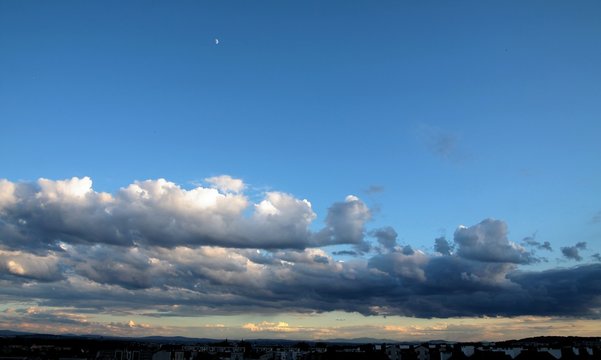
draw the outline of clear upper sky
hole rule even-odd
[[[38,177],[52,180],[91,177],[94,191],[116,194],[136,181],[164,178],[185,190],[222,183],[205,179],[226,174],[245,183],[244,197],[258,205],[270,190],[309,200],[316,219],[308,225],[307,239],[295,232],[285,244],[302,238],[300,249],[306,246],[335,261],[364,261],[377,268],[379,250],[365,251],[365,243],[378,245],[376,231],[390,225],[396,231],[398,248],[408,245],[429,257],[436,253],[434,239],[443,236],[456,245],[456,256],[477,257],[455,231],[460,225],[490,227],[494,218],[508,227],[507,240],[537,256],[537,261],[508,261],[520,270],[570,269],[601,262],[601,19],[601,4],[597,1],[471,1],[441,2],[391,1],[0,1],[0,176],[6,183],[45,190]],[[11,226],[42,212],[37,206],[17,211],[5,204],[0,260],[14,264],[17,254],[43,254],[32,246],[19,247]],[[370,208],[360,227],[365,237],[346,242],[338,232],[336,210],[351,203]],[[250,318],[245,330],[260,331],[258,324],[279,334],[276,319]],[[451,313],[421,313],[414,309],[392,313],[424,317],[470,316],[451,306]],[[558,311],[538,314],[527,311],[512,313],[501,308],[484,313],[505,316],[566,315]],[[358,311],[362,308],[305,306],[299,311]],[[83,277],[99,270],[84,270],[71,254],[71,270]],[[43,241],[66,241],[74,233],[56,228],[57,235]],[[81,235],[73,246],[95,244],[96,235]],[[258,250],[279,249],[272,241],[253,243]],[[154,253],[157,243],[149,240],[148,257],[166,260]],[[19,276],[19,267],[3,265],[6,272]],[[100,314],[99,325],[119,311]],[[30,240],[39,234],[31,227],[23,237]],[[243,209],[247,221],[258,206]],[[223,246],[237,248],[241,242],[232,240]],[[216,237],[204,245],[224,245]],[[548,241],[553,251],[537,248]],[[40,199],[19,193],[18,199]],[[10,324],[13,318],[1,319],[0,324]],[[599,313],[599,301],[590,307]],[[293,263],[288,256],[272,255]],[[251,308],[265,309],[255,302]]]

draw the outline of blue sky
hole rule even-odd
[[[351,193],[370,210],[360,227],[368,244],[378,244],[370,231],[390,225],[398,235],[397,242],[433,255],[435,238],[443,236],[451,242],[459,225],[474,226],[489,218],[501,220],[508,227],[508,240],[519,245],[532,234],[538,243],[550,242],[553,252],[534,251],[546,261],[520,262],[516,270],[573,269],[598,262],[601,215],[601,86],[600,5],[596,2],[442,2],[426,3],[403,1],[206,1],[154,2],[0,1],[0,177],[9,183],[44,188],[36,179],[92,178],[94,191],[115,194],[136,181],[164,178],[186,190],[210,184],[205,179],[226,174],[245,183],[244,197],[258,205],[270,190],[309,200],[316,217],[308,226],[313,235],[332,224],[328,218]],[[356,249],[357,243],[333,234],[316,248],[330,256],[336,251]],[[10,256],[25,255],[6,231],[0,240]],[[573,248],[581,259],[565,255],[560,248]],[[376,254],[368,252],[357,258],[372,262]],[[3,224],[9,223],[14,210],[5,210]],[[66,241],[64,232],[47,241]],[[353,261],[354,257],[334,257],[330,260]],[[501,316],[534,314],[512,314],[496,309]]]

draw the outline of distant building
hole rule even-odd
[[[418,360],[430,360],[430,351],[429,347],[424,346],[420,345],[414,349],[415,352]]]
[[[389,360],[401,360],[401,352],[399,347],[400,346],[392,344],[394,345],[388,345],[386,348],[386,354]]]

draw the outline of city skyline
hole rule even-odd
[[[502,340],[544,335],[599,336],[601,309],[601,142],[601,89],[600,4],[549,2],[442,3],[311,1],[140,2],[0,2],[0,218],[0,329],[42,332],[137,336],[156,335],[219,338],[283,338],[305,340],[367,337],[400,340]]]

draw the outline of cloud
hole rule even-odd
[[[420,124],[417,129],[417,133],[418,137],[424,144],[430,152],[441,159],[456,162],[463,160],[466,156],[461,150],[459,145],[460,139],[456,133],[436,126],[425,124]]]
[[[267,259],[253,260],[250,250],[214,247],[186,248],[131,248],[124,252],[121,247],[93,251],[97,246],[81,245],[69,248],[62,256],[68,266],[63,273],[63,278],[50,282],[31,282],[24,288],[16,278],[4,278],[0,288],[0,298],[7,302],[38,298],[39,306],[65,306],[90,311],[129,314],[142,312],[153,316],[256,313],[347,311],[370,315],[401,315],[423,317],[546,315],[572,315],[596,317],[601,291],[595,283],[601,274],[601,266],[590,265],[544,274],[518,272],[515,264],[477,261],[455,256],[432,256],[420,251],[406,252],[398,251],[376,255],[367,260],[359,259],[342,263],[332,258],[321,249],[285,250],[266,253]],[[579,280],[577,288],[565,279]]]
[[[337,338],[354,338],[363,337],[367,334],[374,338],[387,339],[403,339],[415,341],[422,341],[435,338],[443,338],[456,341],[480,341],[484,339],[492,339],[496,340],[527,337],[534,333],[551,336],[560,333],[569,333],[581,336],[596,336],[598,332],[598,320],[571,318],[540,316],[500,317],[470,319],[469,323],[462,318],[424,320],[414,325],[411,320],[390,317],[379,320],[376,325],[354,323],[352,314],[348,319],[336,319],[337,323],[333,325],[321,320],[319,313],[309,315],[320,325],[314,326],[306,326],[306,322],[297,323],[294,317],[286,317],[286,321],[277,320],[267,320],[228,324],[210,323],[194,326],[159,326],[155,324],[148,324],[123,314],[124,321],[104,323],[96,322],[92,314],[77,314],[67,308],[51,309],[27,306],[23,308],[9,308],[0,312],[0,327],[40,333],[89,334],[109,334],[126,336],[165,335],[182,335],[199,337],[240,338],[255,338],[259,337],[318,340]]]
[[[597,224],[601,223],[601,211],[599,211],[591,218],[591,222],[595,224]]]
[[[442,157],[446,158],[450,156],[456,148],[457,141],[456,137],[449,134],[439,134],[434,138],[432,139],[431,148],[434,153]]]
[[[14,183],[12,183],[5,179],[0,179],[0,215],[5,207],[8,207],[13,205],[17,202],[17,198],[15,193],[16,187]]]
[[[17,330],[41,333],[56,333],[71,334],[75,333],[86,334],[108,334],[126,336],[137,335],[135,336],[150,335],[154,332],[166,329],[159,327],[153,327],[144,323],[137,323],[132,320],[124,323],[117,322],[101,323],[93,320],[89,314],[81,314],[73,312],[72,309],[56,308],[52,309],[34,306],[14,309],[0,313],[0,326],[3,328],[9,328]]]
[[[329,258],[327,256],[315,255],[313,258],[313,260],[317,263],[328,264],[329,262]]]
[[[6,251],[0,250],[0,277],[13,276],[19,278],[46,282],[56,281],[63,278],[62,270],[59,265],[60,257],[53,253],[43,256],[39,256],[19,251]]]
[[[432,153],[443,158],[448,158],[456,151],[457,145],[457,136],[438,127],[427,125],[421,125],[419,131],[421,136]]]
[[[446,239],[445,237],[440,237],[435,239],[435,245],[434,250],[444,255],[451,255],[451,253],[453,249],[452,247]]]
[[[599,309],[601,305],[601,284],[598,280],[601,273],[601,264],[591,264],[569,269],[555,269],[539,272],[514,272],[508,275],[508,279],[522,288],[522,292],[516,300],[516,304],[527,299],[538,305],[530,310],[531,315],[548,315],[552,312],[556,315],[591,317],[597,318],[601,316]],[[560,293],[563,298],[559,299]]]
[[[552,248],[550,242],[546,241],[544,242],[538,246],[538,248],[543,250],[552,251]]]
[[[360,255],[358,252],[350,250],[343,250],[339,251],[335,251],[331,253],[334,255],[338,255],[343,256],[345,255],[350,256],[356,256]]]
[[[376,238],[379,244],[386,250],[391,251],[397,246],[397,239],[398,233],[391,227],[385,227],[377,229],[370,231],[370,235]]]
[[[199,187],[188,190],[164,179],[137,181],[112,194],[93,191],[91,178],[86,177],[55,181],[41,178],[36,183],[14,183],[4,180],[0,183],[0,208],[2,216],[0,231],[4,247],[15,249],[44,250],[60,243],[75,244],[103,244],[129,247],[136,245],[170,247],[207,245],[244,248],[294,248],[299,249],[330,244],[351,244],[365,251],[368,247],[364,240],[364,224],[371,217],[369,208],[355,196],[348,196],[344,202],[334,203],[326,216],[326,228],[314,233],[309,229],[316,216],[309,201],[281,192],[268,192],[260,202],[252,204],[242,192],[244,183],[227,175],[207,179],[220,189]]]
[[[316,235],[317,243],[325,245],[338,244],[352,244],[356,246],[358,251],[369,251],[369,246],[365,241],[365,223],[371,219],[371,213],[368,207],[357,197],[353,195],[348,195],[344,202],[339,202],[335,203],[329,208],[327,216],[325,220],[327,226]]]
[[[461,226],[455,231],[452,244],[444,238],[436,239],[434,255],[407,244],[399,247],[396,232],[391,226],[368,230],[371,211],[358,197],[351,196],[330,206],[326,215],[324,228],[315,232],[309,229],[316,216],[309,201],[281,192],[268,192],[258,203],[251,203],[243,194],[202,187],[186,190],[166,180],[150,180],[132,183],[113,194],[95,192],[89,178],[73,178],[60,181],[42,179],[35,183],[0,182],[0,299],[3,303],[33,301],[40,307],[69,307],[72,312],[117,314],[137,325],[133,328],[127,323],[115,325],[122,332],[141,330],[134,315],[157,316],[188,316],[250,313],[273,314],[286,312],[317,313],[337,310],[372,315],[399,315],[425,317],[549,315],[599,318],[601,305],[601,264],[589,264],[567,269],[525,272],[519,267],[538,261],[532,252],[509,240],[507,223],[489,218],[471,226]],[[338,244],[350,246],[363,255],[342,262],[320,247]],[[378,251],[368,252],[366,234],[374,236],[379,245]],[[270,324],[251,323],[257,328],[268,329]],[[582,250],[586,245],[580,242],[572,248]]]
[[[409,245],[405,245],[407,246],[402,247],[401,252],[405,255],[413,255],[415,252],[413,248]]]
[[[385,188],[383,186],[377,185],[372,185],[365,189],[365,193],[370,194],[375,194],[379,193],[384,192]]]
[[[70,250],[70,259],[73,264],[73,270],[76,274],[100,284],[110,284],[133,290],[163,285],[167,276],[177,276],[168,263],[157,258],[147,251],[136,247],[122,249],[109,246],[99,246],[87,247],[79,246]]]
[[[247,323],[242,326],[243,328],[251,331],[252,332],[287,332],[296,331],[296,329],[290,327],[288,323],[284,322],[276,322],[278,323],[272,322],[264,321],[259,323]]]
[[[552,248],[550,242],[546,241],[542,243],[538,242],[535,238],[536,238],[536,234],[534,234],[534,235],[526,237],[522,240],[522,243],[527,246],[534,247],[537,249],[541,250],[552,251]]]
[[[573,246],[563,247],[561,249],[562,254],[567,258],[571,260],[581,261],[583,259],[582,258],[579,252],[581,250],[585,250],[587,246],[587,242],[579,242]]]
[[[587,328],[587,333],[594,334],[593,320],[585,320],[571,319],[567,322],[565,318],[541,317],[529,317],[496,318],[474,319],[468,322],[452,320],[443,321],[433,320],[425,325],[385,325],[385,330],[392,333],[386,337],[394,336],[406,339],[430,339],[437,338],[454,339],[460,341],[481,341],[485,339],[493,340],[523,338],[530,336],[534,333],[540,336],[551,336],[561,333],[573,333],[575,326],[579,328]]]
[[[458,247],[457,254],[462,257],[469,259],[490,262],[512,263],[519,264],[526,264],[537,261],[532,254],[519,245],[508,240],[507,235],[507,225],[502,221],[491,219],[486,219],[478,224],[471,227],[460,226],[455,232],[454,236],[454,240]]]
[[[228,175],[223,175],[207,178],[204,180],[214,186],[215,188],[223,192],[233,192],[237,193],[241,192],[245,187],[244,182],[240,179],[235,179]]]

